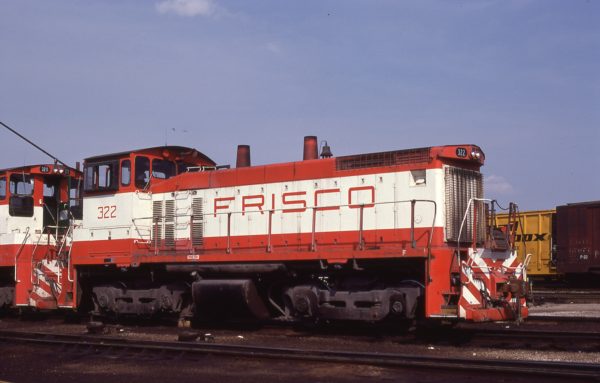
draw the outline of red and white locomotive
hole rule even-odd
[[[77,170],[56,164],[43,164],[0,170],[0,307],[33,307],[39,309],[54,309],[60,307],[74,308],[72,269],[68,264],[68,255],[71,244],[72,227],[81,220],[79,192],[82,174]]]
[[[75,307],[101,314],[128,315],[175,313],[185,323],[193,316],[251,315],[260,318],[359,320],[370,321],[428,318],[464,319],[473,321],[519,319],[527,316],[524,266],[518,263],[508,228],[502,232],[490,226],[480,170],[485,154],[475,145],[444,146],[334,157],[327,146],[319,158],[316,137],[305,137],[304,161],[250,167],[249,146],[239,146],[236,169],[216,165],[210,158],[194,149],[174,146],[159,147],[86,158],[83,181],[83,221],[71,220],[65,262],[69,275],[62,287]],[[56,295],[57,306],[69,306],[62,295]]]

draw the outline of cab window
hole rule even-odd
[[[56,189],[55,185],[44,182],[43,192],[43,196],[46,197],[55,197],[56,195]]]
[[[176,167],[175,163],[167,160],[157,159],[153,159],[152,164],[152,177],[160,179],[167,179],[172,177],[176,175]]]
[[[7,192],[6,189],[6,177],[1,177],[0,180],[0,200],[4,200],[6,197]]]
[[[126,186],[130,185],[131,181],[131,161],[129,160],[123,160],[121,164],[121,184],[122,186]]]
[[[71,178],[69,188],[69,206],[71,213],[75,219],[82,219],[83,215],[82,203],[81,188],[82,184],[80,178],[75,179]]]
[[[10,177],[10,191],[12,195],[16,195],[29,196],[33,194],[33,179],[31,175],[21,174],[12,174]]]
[[[33,202],[34,180],[31,175],[21,174],[12,174],[10,177],[9,187],[11,195],[9,201],[9,213],[12,216],[27,217],[32,217],[34,210]]]
[[[139,189],[145,189],[149,182],[150,178],[150,162],[148,158],[143,156],[137,156],[135,160],[135,186]]]
[[[114,191],[118,190],[118,161],[106,161],[108,162],[96,163],[87,164],[84,171],[84,191]]]

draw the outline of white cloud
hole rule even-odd
[[[173,13],[182,16],[190,17],[199,16],[209,17],[214,15],[217,11],[217,6],[213,0],[164,0],[156,4],[156,10],[162,14]]]
[[[514,189],[513,187],[504,177],[495,175],[490,175],[485,178],[485,189],[488,196],[491,194],[509,194],[513,193]]]
[[[269,42],[268,44],[267,42],[266,49],[269,51],[276,54],[281,52],[281,48],[279,44],[275,42]]]

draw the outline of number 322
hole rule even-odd
[[[116,205],[112,205],[110,206],[99,206],[98,209],[98,214],[97,218],[99,219],[103,219],[116,218]]]

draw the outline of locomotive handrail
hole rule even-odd
[[[73,247],[74,246],[70,246],[67,255],[67,278],[69,282],[73,283],[74,281],[74,280],[71,275],[71,254]]]
[[[241,211],[219,212],[204,213],[193,215],[196,216],[201,215],[203,216],[235,214],[253,214],[260,213],[264,214],[270,211],[276,212],[281,211],[288,211],[294,208],[287,208],[267,209],[263,210]],[[383,205],[390,204],[409,203],[412,201],[433,203],[431,204],[437,205],[434,200],[420,199],[413,199],[411,200],[404,200],[392,201],[376,202],[365,204],[363,205]],[[342,204],[340,205],[314,206],[305,208],[306,210],[311,209],[323,210],[323,208],[330,208],[355,207],[361,205],[355,204]],[[132,218],[132,221],[145,220],[149,220],[157,218],[156,216],[147,216],[143,217],[138,217]],[[190,214],[174,214],[169,217],[188,217],[193,216]],[[105,226],[99,227],[87,228],[90,229],[105,229],[108,227]],[[122,225],[118,226],[110,226],[114,228],[123,227],[131,227],[127,225]],[[167,216],[163,215],[159,218],[164,218]]]
[[[492,200],[491,199],[479,198],[470,198],[469,201],[465,210],[465,214],[463,215],[463,219],[461,223],[457,240],[457,247],[456,245],[457,252],[460,251],[460,242],[462,235],[462,231],[468,215],[471,204],[474,201],[487,202],[491,202]],[[473,229],[474,233],[476,231],[476,227],[475,227]],[[476,225],[474,221],[474,226]]]
[[[147,245],[150,245],[151,241],[152,230],[152,226],[147,226],[148,235],[149,239],[148,240],[144,239],[144,235],[140,232],[140,228],[135,221],[135,219],[132,219],[132,223],[135,230],[139,236]]]
[[[415,230],[415,207],[417,203],[429,203],[433,204],[433,216],[427,243],[427,255],[429,260],[431,256],[431,248],[433,237],[433,233],[437,217],[437,204],[435,200],[421,199],[406,200],[375,202],[367,204],[346,204],[323,206],[314,206],[304,208],[307,210],[312,210],[312,228],[310,250],[315,252],[317,248],[316,235],[316,213],[325,208],[340,208],[349,207],[356,208],[358,205],[360,209],[359,226],[358,230],[359,234],[358,246],[359,250],[364,250],[363,225],[364,207],[368,205],[396,205],[404,203],[410,203],[411,208],[410,217],[411,224],[410,228],[411,232],[411,247],[416,249]],[[212,212],[193,215],[191,214],[173,214],[168,216],[174,218],[189,218],[200,215],[204,218],[210,216],[226,216],[227,238],[226,253],[230,254],[232,252],[231,241],[231,220],[233,215],[259,214],[268,214],[267,218],[267,252],[273,252],[271,239],[272,231],[272,217],[274,213],[284,211],[289,211],[291,208],[279,208],[272,209],[245,211]],[[158,237],[152,239],[153,229],[153,225],[148,225],[148,232],[149,239],[145,240],[144,235],[139,231],[138,222],[143,221],[151,220],[152,222],[166,218],[166,215],[154,216],[138,217],[132,218],[132,223],[140,237],[149,245],[153,244],[158,255]],[[429,281],[429,270],[427,270],[428,278]],[[396,209],[393,214],[397,214]],[[120,227],[115,225],[113,228]],[[122,227],[131,227],[129,226],[119,226]]]
[[[17,261],[24,247],[27,240],[30,235],[29,233],[30,227],[27,227],[25,232],[25,236],[19,249],[15,255],[15,267],[14,278],[15,282],[22,282],[18,279],[17,272]]]
[[[32,256],[34,254],[37,249],[38,246],[41,240],[44,235],[45,234],[41,233],[38,235],[38,239],[34,248],[32,252]]]
[[[113,225],[111,226],[103,226],[87,227],[88,230],[101,230],[110,229],[127,228],[131,228],[131,225]]]
[[[36,284],[36,282],[34,282],[34,270],[35,272],[34,263],[34,259],[35,253],[42,238],[45,235],[48,242],[49,242],[49,234],[40,234],[38,238],[38,240],[32,252],[31,257],[31,267],[32,271],[30,276],[30,280],[32,284]],[[39,281],[39,275],[38,277],[38,283]]]
[[[151,200],[152,198],[152,193],[151,191],[136,189],[135,194],[138,198],[142,199],[141,196],[144,196],[148,198],[142,198],[146,200]]]
[[[67,230],[67,231],[63,237],[58,250],[57,255],[57,256],[61,256],[60,255],[69,237],[72,234],[73,228],[72,224],[71,226],[70,224]]]

